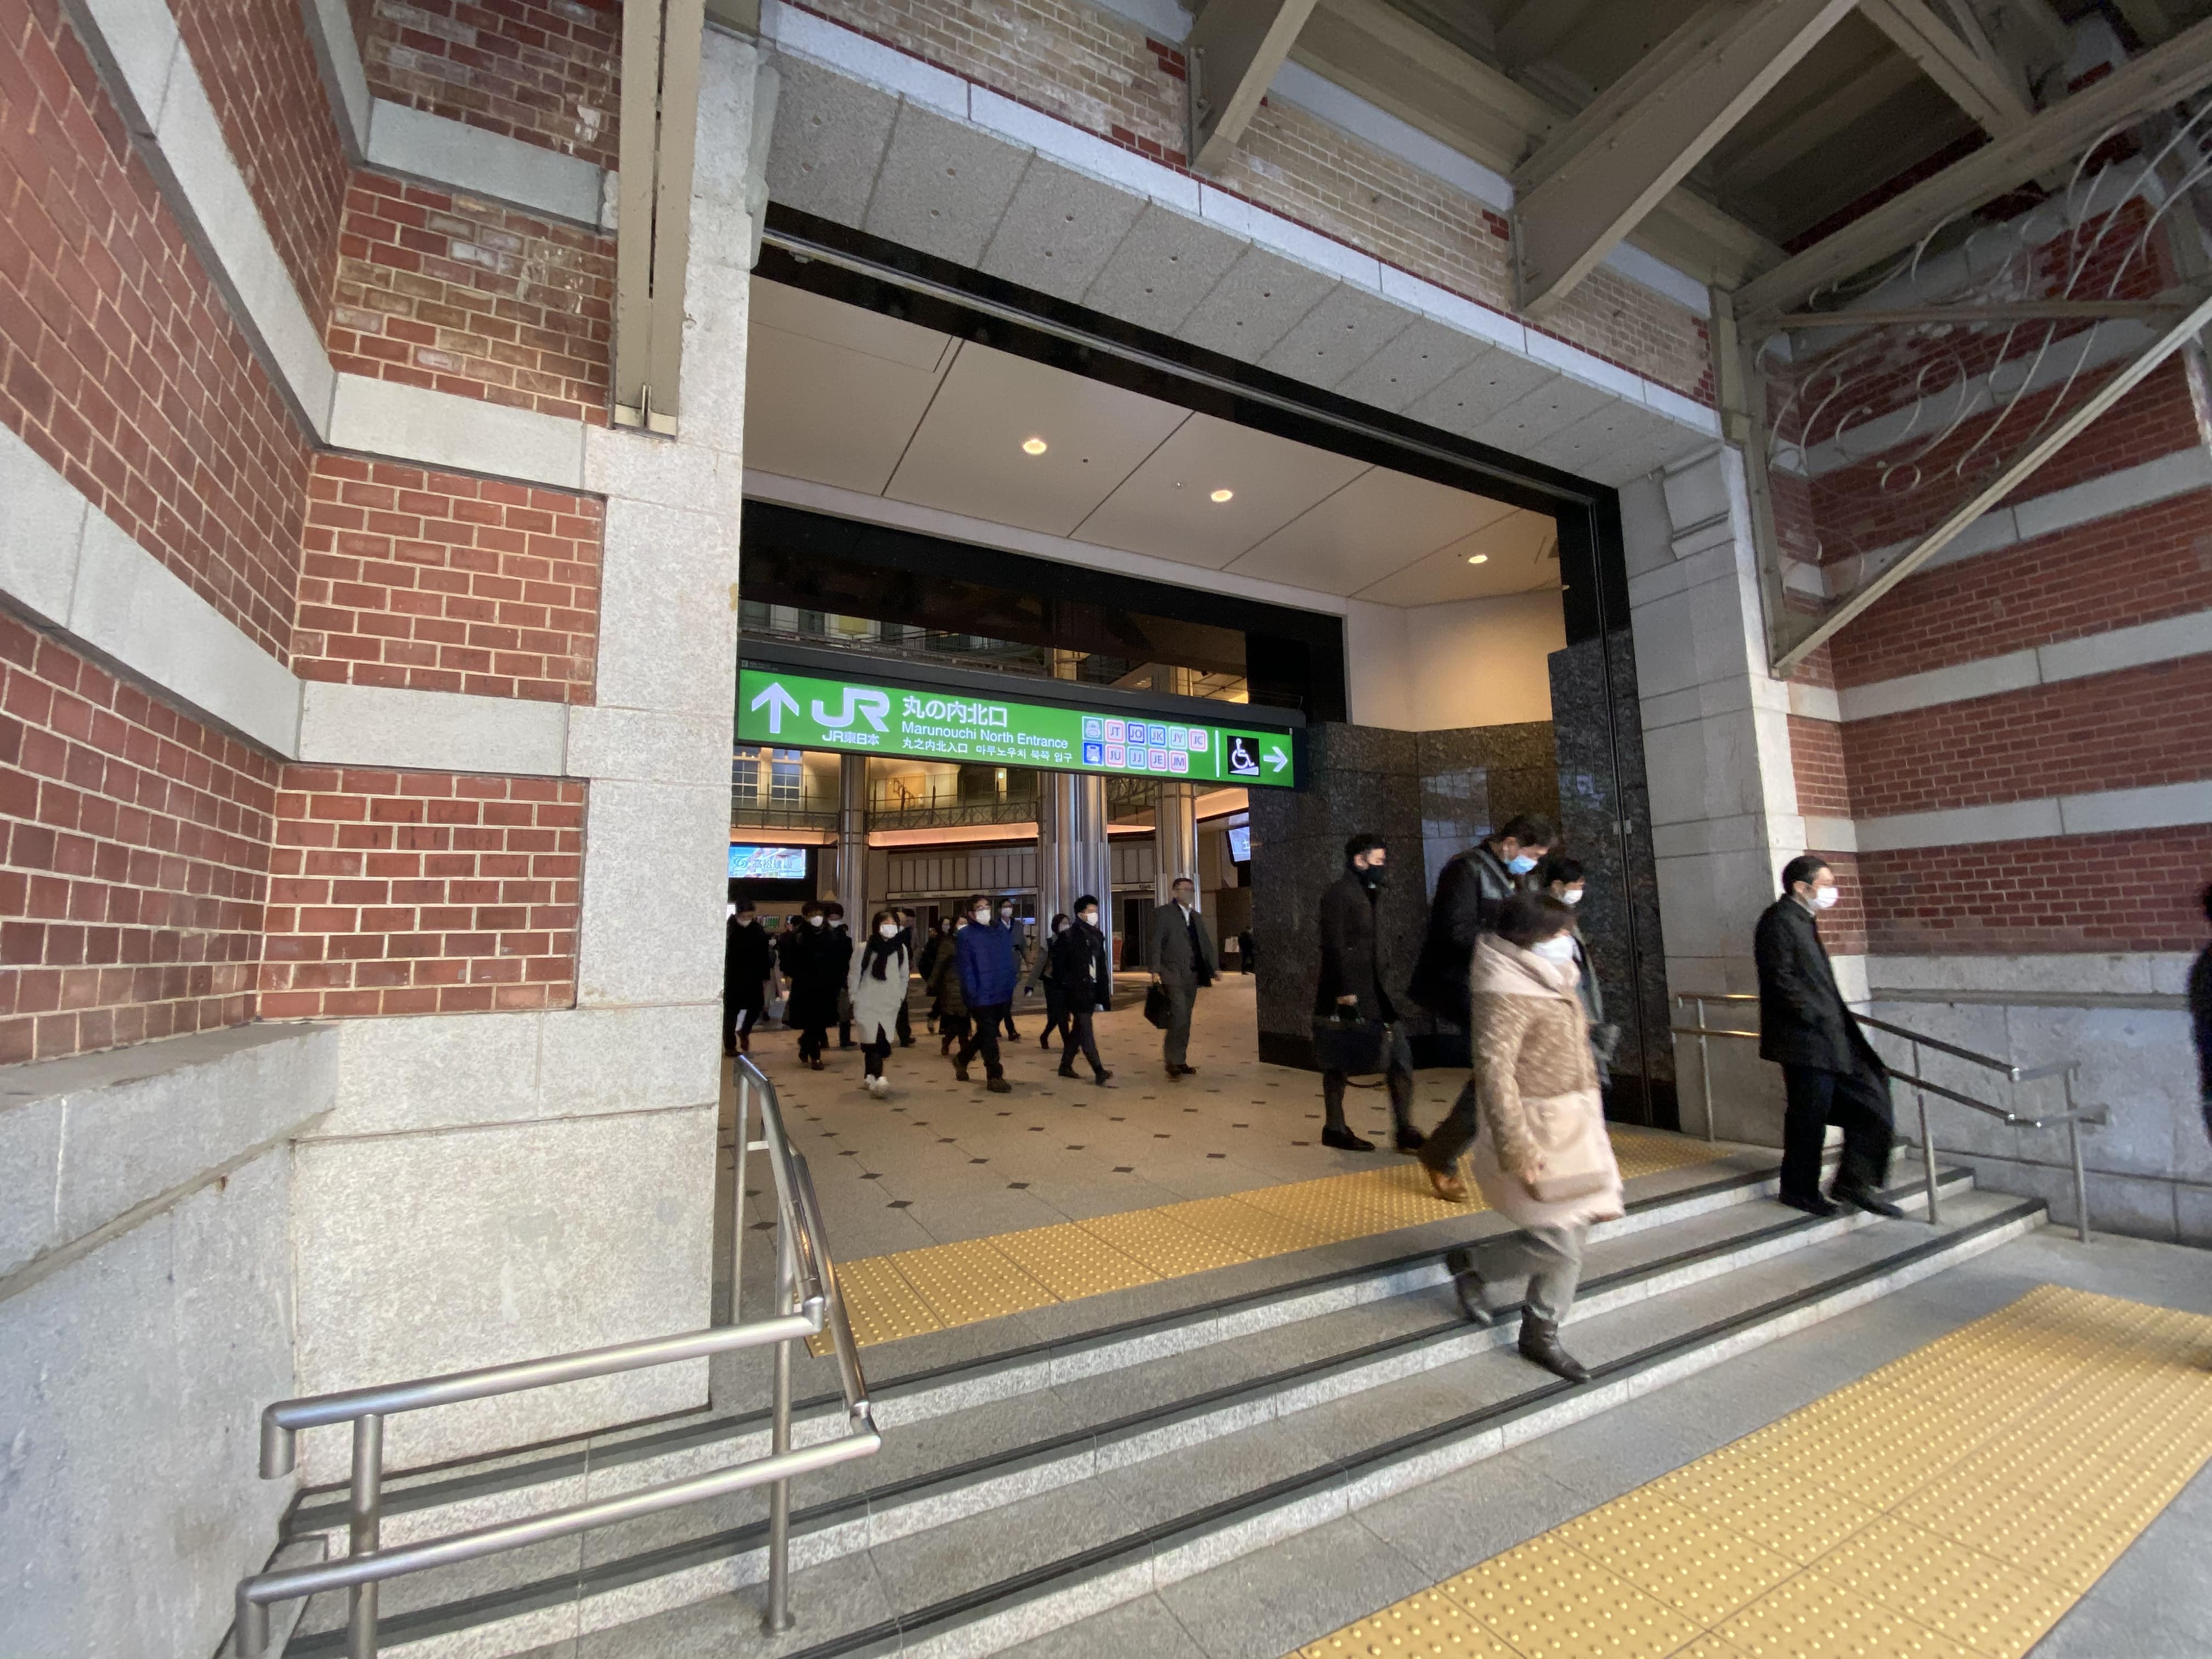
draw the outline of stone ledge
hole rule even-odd
[[[294,1133],[331,1108],[337,1095],[337,1034],[331,1026],[243,1026],[11,1067],[0,1074],[0,1165],[10,1172],[0,1193],[0,1275],[14,1274],[129,1218],[135,1210],[175,1201],[252,1152]]]

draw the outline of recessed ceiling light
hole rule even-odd
[[[1045,453],[1048,447],[1046,441],[1042,437],[1032,436],[1024,441],[1021,447],[1024,452],[1032,457]]]
[[[1216,503],[1224,503],[1233,499],[1234,492],[1231,489],[1223,488],[1212,491],[1210,499]]]
[[[1486,562],[1489,556],[1482,553],[1477,553],[1468,556],[1467,562],[1472,565],[1480,565]]]

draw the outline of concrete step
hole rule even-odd
[[[1510,1333],[1475,1330],[1459,1318],[1434,1262],[1376,1271],[1375,1278],[1418,1279],[1391,1295],[1346,1297],[1334,1309],[1170,1352],[1150,1364],[1072,1375],[1029,1387],[927,1418],[873,1461],[794,1490],[794,1562],[823,1597],[801,1632],[826,1655],[838,1640],[919,1639],[939,1625],[1036,1633],[1135,1574],[1188,1571],[1310,1523],[1308,1518],[1401,1489],[1876,1293],[1897,1274],[1919,1276],[2037,1219],[2035,1206],[1973,1194],[1962,1176],[1948,1180],[1945,1229],[1853,1216],[1825,1222],[1686,1197],[1678,1217],[1596,1246],[1574,1323],[1575,1346],[1601,1375],[1583,1389],[1568,1389],[1501,1350]],[[509,1655],[586,1630],[605,1632],[708,1604],[738,1622],[765,1568],[761,1499],[710,1513],[698,1509],[528,1552],[386,1586],[385,1652]],[[342,1607],[310,1606],[289,1651],[303,1656],[341,1650]],[[1278,1302],[1364,1287],[1285,1287]],[[990,1651],[972,1632],[940,1650]],[[733,1650],[777,1652],[755,1634]],[[1218,1309],[1211,1316],[1235,1326],[1241,1310]]]

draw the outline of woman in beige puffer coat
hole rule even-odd
[[[1547,894],[1520,894],[1507,902],[1497,931],[1479,939],[1473,968],[1473,1030],[1480,1123],[1471,1156],[1474,1177],[1487,1205],[1518,1225],[1522,1231],[1449,1257],[1463,1309],[1475,1322],[1488,1325],[1495,1316],[1486,1292],[1490,1282],[1528,1275],[1528,1284],[1519,1340],[1522,1355],[1569,1381],[1585,1381],[1589,1373],[1559,1346],[1557,1330],[1571,1304],[1589,1226],[1624,1214],[1622,1182],[1607,1133],[1584,1007],[1577,994],[1570,908]]]

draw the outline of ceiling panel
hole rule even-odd
[[[1365,464],[1199,413],[1181,427],[1079,527],[1079,537],[1085,541],[1218,569],[1368,470]],[[1210,494],[1224,487],[1234,492],[1230,502],[1214,503]]]
[[[1357,592],[1357,597],[1379,603],[1410,606],[1518,593],[1558,584],[1559,566],[1549,555],[1556,544],[1556,526],[1550,516],[1517,508],[1473,533]],[[1469,564],[1470,555],[1485,555],[1482,565]]]
[[[1244,574],[1340,594],[1353,592],[1514,511],[1504,503],[1378,467],[1362,475],[1226,567]]]
[[[1054,535],[1069,536],[1189,414],[1182,408],[968,342],[962,346],[884,494],[896,499]],[[1048,446],[1039,456],[1024,453],[1021,445],[1036,436]]]
[[[929,403],[953,351],[949,336],[763,281],[756,281],[748,348],[746,463],[751,468],[872,494],[881,494]]]

